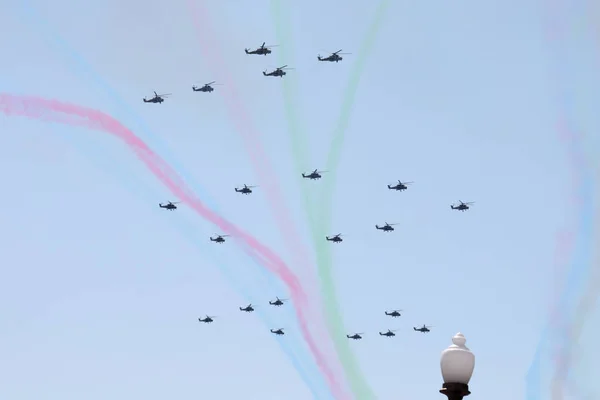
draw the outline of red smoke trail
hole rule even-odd
[[[34,97],[13,95],[0,93],[0,111],[9,116],[22,116],[45,121],[62,123],[110,133],[123,140],[160,181],[176,196],[190,206],[200,215],[227,233],[244,242],[244,250],[251,256],[258,256],[268,268],[282,279],[289,289],[294,303],[302,334],[312,353],[318,366],[323,373],[335,398],[340,399],[347,398],[338,386],[336,377],[329,368],[325,359],[313,339],[307,326],[308,319],[303,310],[308,306],[308,299],[295,275],[276,254],[253,237],[235,226],[206,207],[185,184],[175,171],[131,131],[118,121],[103,112],[53,100]]]
[[[267,155],[260,143],[260,133],[255,127],[249,113],[240,100],[231,72],[220,51],[220,47],[211,25],[212,21],[208,12],[200,0],[188,0],[188,6],[194,26],[197,32],[198,42],[205,56],[205,60],[210,66],[214,74],[218,74],[224,82],[223,90],[221,89],[232,120],[241,136],[248,151],[259,181],[259,185],[264,188],[277,225],[294,260],[294,264],[305,266],[307,271],[312,270],[312,259],[303,243],[302,239],[294,227],[295,225],[287,208],[274,173],[275,169],[271,166]],[[331,338],[327,332],[326,326],[321,307],[314,307],[313,312],[313,327],[317,329],[316,336],[321,337],[321,345],[328,350],[328,354],[336,354]],[[332,357],[328,360],[333,366],[339,379],[337,383],[341,386],[344,382],[344,371],[338,357]],[[318,304],[320,299],[320,293],[311,294],[312,305]],[[310,281],[311,286],[318,287],[317,281]]]

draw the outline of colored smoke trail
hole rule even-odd
[[[206,237],[201,237],[196,226],[177,213],[168,213],[169,220],[175,223],[181,235],[197,248],[200,255],[209,263],[217,267],[238,293],[249,302],[253,304],[257,303],[258,295],[263,295],[266,290],[249,283],[249,279],[235,276],[235,272],[215,254],[214,248],[206,242]],[[74,135],[64,140],[86,156],[86,160],[95,165],[95,167],[108,173],[124,188],[144,200],[142,204],[148,204],[147,199],[157,197],[156,191],[128,174],[122,163],[115,163],[115,159],[106,155],[102,148],[102,143],[92,143]],[[310,391],[315,399],[322,398],[318,393],[327,393],[325,382],[314,382],[321,379],[320,372],[313,365],[313,361],[309,353],[305,353],[303,339],[292,332],[285,340],[274,337],[281,349]],[[275,319],[258,306],[255,312],[265,327],[270,328],[279,324],[289,326],[296,320],[291,315],[284,321]],[[255,262],[257,271],[262,274],[262,284],[264,288],[271,288],[280,283],[272,278],[259,264]],[[57,131],[55,137],[64,137],[64,133]],[[151,207],[155,207],[154,202]]]
[[[563,399],[566,390],[573,388],[568,386],[568,379],[574,363],[575,356],[574,352],[580,345],[579,341],[589,314],[596,307],[598,298],[600,294],[600,256],[593,246],[594,222],[596,218],[596,227],[600,227],[600,213],[594,214],[594,178],[597,178],[597,165],[588,165],[581,154],[579,161],[582,169],[586,170],[585,183],[584,204],[585,212],[581,222],[582,227],[580,234],[582,242],[580,252],[572,267],[575,277],[581,281],[577,288],[582,287],[579,291],[568,286],[564,291],[568,292],[571,288],[569,299],[575,301],[578,292],[584,292],[580,295],[578,304],[569,304],[565,313],[569,312],[570,318],[564,316],[562,331],[564,336],[560,342],[562,345],[560,349],[551,383],[554,399]],[[582,8],[579,12],[579,22],[598,11],[597,5],[589,4],[587,10]],[[579,23],[572,26],[569,33],[581,32],[586,25]],[[575,103],[574,94],[564,90],[568,96],[565,106],[571,106]],[[557,58],[560,66],[565,65],[564,56]],[[579,153],[583,153],[585,146],[580,145]],[[569,76],[561,68],[562,77]],[[556,17],[563,14],[555,9]],[[587,288],[583,291],[584,282],[587,282]],[[598,33],[598,24],[594,24],[596,29]],[[576,42],[581,43],[581,39]]]
[[[48,22],[31,5],[31,0],[21,0],[22,11],[26,18],[32,21],[26,26],[29,28],[39,29],[42,37],[49,42],[55,44],[62,53],[73,65],[77,67],[77,71],[84,75],[102,91],[107,93],[111,100],[116,104],[115,111],[120,114],[127,114],[132,120],[134,126],[132,129],[143,132],[145,141],[149,141],[154,147],[160,149],[160,154],[166,154],[165,158],[179,173],[201,196],[212,210],[217,210],[216,202],[212,198],[200,185],[195,184],[191,174],[187,173],[183,165],[179,164],[167,146],[161,139],[127,103],[121,97],[118,93],[86,59],[80,54],[63,38],[53,29]]]
[[[240,100],[228,66],[220,52],[214,32],[211,25],[212,21],[202,3],[188,0],[188,5],[194,25],[198,33],[198,41],[213,72],[222,75],[225,86],[221,91],[224,95],[228,111],[250,154],[253,165],[258,177],[259,185],[264,188],[279,229],[292,256],[295,264],[303,266],[307,271],[311,270],[311,259],[296,229],[290,213],[284,205],[285,201],[280,191],[272,168],[269,164],[267,156],[260,144],[260,135]],[[347,396],[342,367],[336,357],[330,357],[328,367],[335,376],[335,380],[331,382],[332,393],[336,393],[340,396]],[[328,339],[323,333],[325,324],[319,308],[315,307],[314,303],[318,303],[318,295],[314,294],[312,302],[307,304],[312,307],[313,315],[312,326],[316,331],[316,336],[322,339],[321,346],[327,350],[330,346]],[[325,351],[328,354],[333,352]]]
[[[571,303],[577,299],[577,293],[581,292],[583,284],[588,276],[584,273],[586,265],[590,264],[590,256],[592,248],[594,214],[593,180],[582,164],[583,158],[583,149],[577,137],[572,136],[570,145],[572,158],[578,169],[584,175],[580,177],[580,201],[583,201],[579,226],[579,233],[572,268],[566,283],[563,295],[555,316],[555,321],[550,321],[558,335],[558,353],[555,358],[555,368],[551,384],[552,399],[563,399],[566,379],[571,365],[572,355],[572,349],[580,334],[574,335],[573,326],[576,330],[583,325],[585,315],[577,311],[573,314],[574,304]],[[584,295],[583,303],[578,308],[588,309],[590,305],[589,300],[594,296],[589,294],[587,300]],[[591,282],[590,287],[598,287],[599,281]]]
[[[271,251],[251,236],[207,208],[187,187],[178,175],[140,139],[132,132],[113,118],[101,112],[57,101],[25,96],[15,96],[8,94],[0,94],[0,108],[4,114],[11,116],[23,116],[35,119],[65,123],[74,126],[84,127],[109,133],[124,141],[160,182],[168,188],[173,194],[186,203],[200,215],[227,233],[244,242],[246,251],[249,255],[259,256],[268,267],[281,278],[289,288],[303,336],[315,358],[317,364],[324,374],[333,393],[336,398],[344,398],[336,386],[336,376],[332,373],[312,337],[307,327],[307,317],[304,312],[308,302],[297,278],[289,268]]]
[[[305,138],[304,131],[301,127],[301,120],[298,116],[297,107],[294,100],[298,92],[296,79],[283,79],[283,88],[284,106],[291,144],[291,149],[295,170],[302,171],[311,169],[310,162],[309,146]],[[271,0],[271,9],[274,19],[277,43],[285,43],[277,52],[279,64],[294,64],[294,44],[293,40],[291,18],[280,0]],[[312,201],[308,187],[300,182],[300,187],[304,210],[308,223],[309,230],[313,243],[322,242],[324,238],[316,229],[316,207]],[[345,382],[349,382],[349,387],[357,398],[361,398],[354,388],[355,382],[359,382],[365,378],[348,375],[348,369],[344,364],[344,358],[340,357],[343,370],[339,373],[344,374]],[[321,296],[325,305],[330,301],[335,301],[335,294],[324,292]],[[335,342],[345,339],[345,334],[338,337],[332,337],[335,348],[339,355],[339,345]],[[323,335],[328,334],[323,331]]]
[[[553,399],[563,399],[565,382],[568,377],[572,354],[573,345],[579,335],[575,336],[569,326],[580,330],[585,320],[585,311],[593,304],[589,303],[596,298],[599,290],[597,277],[593,277],[590,286],[591,292],[582,296],[583,307],[575,308],[575,302],[589,274],[590,255],[592,247],[594,209],[593,194],[593,178],[588,171],[584,154],[584,147],[581,143],[581,135],[576,134],[577,130],[573,128],[575,111],[573,107],[575,100],[571,85],[565,80],[573,76],[566,67],[566,62],[571,58],[557,50],[560,44],[563,51],[572,47],[560,42],[570,32],[562,18],[568,18],[570,9],[559,9],[563,4],[554,1],[550,6],[551,10],[548,23],[548,33],[550,45],[553,51],[552,57],[556,70],[554,80],[559,83],[558,103],[563,117],[559,130],[561,137],[568,140],[570,158],[577,174],[575,181],[578,185],[576,207],[580,209],[579,226],[573,259],[571,263],[571,269],[567,277],[562,294],[558,299],[547,326],[542,335],[527,379],[529,399],[539,399],[535,394],[541,390],[540,378],[542,365],[549,363],[542,362],[542,346],[547,342],[556,343],[552,350],[555,367],[549,389]]]
[[[326,168],[329,172],[327,179],[323,179],[323,190],[320,202],[322,214],[315,220],[320,221],[313,234],[314,239],[331,231],[332,213],[332,200],[338,166],[346,132],[361,76],[383,20],[387,9],[391,2],[390,0],[382,0],[376,9],[374,18],[360,47],[357,57],[350,74],[350,79],[346,88],[339,118],[334,133]],[[351,387],[357,398],[362,399],[376,399],[375,395],[363,376],[357,361],[347,341],[343,339],[346,331],[337,300],[336,289],[333,274],[331,247],[321,240],[315,240],[319,273],[322,289],[325,295],[325,307],[328,318],[329,327],[347,375],[350,379]]]
[[[301,171],[312,169],[309,151],[309,146],[305,138],[304,130],[301,126],[301,120],[297,114],[297,106],[294,100],[298,93],[297,84],[297,79],[284,79],[282,83],[283,87],[284,107],[286,114],[291,143],[291,149],[296,170]],[[277,42],[286,44],[276,51],[280,65],[287,63],[294,65],[294,44],[293,40],[291,18],[284,4],[282,6],[282,0],[271,0],[271,11],[273,15]],[[307,187],[304,185],[300,185],[304,204],[305,212],[308,219],[310,231],[313,236],[313,241],[317,240],[314,228],[315,224],[314,217],[315,219],[314,207],[311,201]]]
[[[336,293],[333,277],[333,266],[329,247],[323,240],[324,235],[328,235],[332,217],[331,212],[332,189],[335,182],[335,173],[341,152],[345,132],[358,85],[367,58],[373,45],[378,30],[389,1],[384,0],[376,11],[374,20],[371,24],[354,65],[345,95],[340,118],[330,153],[330,159],[326,169],[332,173],[324,181],[326,188],[320,207],[326,207],[326,211],[319,217],[305,186],[301,188],[313,243],[317,250],[318,271],[321,283],[330,332],[341,360],[352,391],[357,399],[373,399],[375,396],[368,384],[348,343],[345,339],[345,329]],[[292,152],[296,169],[305,170],[309,164],[309,150],[296,111],[298,107],[294,102],[294,95],[298,93],[295,80],[285,80],[283,84],[284,104],[292,146]],[[292,62],[293,44],[291,19],[280,0],[271,0],[271,8],[274,19],[277,41],[285,44],[277,53],[281,64]],[[336,158],[332,164],[331,160],[332,154]],[[331,190],[327,193],[327,184]]]
[[[161,141],[159,136],[152,131],[143,120],[119,95],[97,71],[72,47],[67,43],[31,5],[29,0],[24,0],[21,2],[22,10],[26,18],[31,19],[33,23],[26,25],[40,30],[44,39],[57,45],[57,47],[74,66],[78,67],[78,71],[85,75],[103,91],[109,95],[117,106],[114,110],[124,113],[133,118],[135,125],[143,132],[145,137],[150,139],[155,146],[160,148],[162,154],[167,153],[167,158],[171,164],[175,165],[176,169],[189,184],[206,199],[210,208],[217,210],[215,203],[201,186],[195,183],[190,174],[186,172],[181,164],[177,164],[176,160],[173,156],[169,156],[170,153],[168,147]],[[255,262],[261,263],[261,260],[254,258]],[[309,387],[312,385],[307,382]]]

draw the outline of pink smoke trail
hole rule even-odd
[[[269,163],[267,155],[260,143],[260,135],[249,116],[250,114],[243,105],[236,91],[236,86],[228,67],[220,51],[217,38],[211,25],[212,21],[201,1],[188,0],[188,7],[196,30],[199,43],[212,70],[220,75],[225,84],[221,90],[224,96],[229,113],[247,148],[257,174],[260,186],[264,188],[278,227],[296,264],[305,266],[309,272],[312,264],[308,251],[296,229],[290,213],[285,206],[285,202],[279,189],[273,167]],[[313,327],[317,330],[316,335],[320,337],[322,346],[327,349],[328,354],[336,354],[331,338],[328,334],[321,306],[312,309],[315,317]],[[344,371],[338,357],[329,358],[339,378],[337,383],[347,388]],[[312,295],[314,303],[320,303],[320,294],[317,292]],[[309,275],[312,277],[311,286],[318,287],[314,275]]]
[[[130,130],[112,117],[103,112],[54,100],[0,93],[0,110],[7,116],[22,116],[35,119],[66,124],[105,132],[113,135],[124,141],[154,175],[163,184],[176,196],[190,206],[200,215],[245,244],[244,250],[252,256],[258,255],[269,269],[280,277],[289,288],[303,336],[311,351],[319,368],[325,376],[334,397],[340,399],[347,398],[337,385],[337,378],[330,368],[315,342],[307,326],[308,320],[303,310],[308,306],[308,299],[295,275],[276,254],[249,234],[241,230],[225,219],[208,209],[185,184],[175,171]]]

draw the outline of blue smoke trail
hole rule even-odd
[[[61,36],[50,27],[49,23],[42,18],[31,5],[29,0],[23,0],[21,4],[23,13],[33,22],[27,26],[34,26],[40,29],[43,37],[53,40],[63,52],[65,56],[86,73],[97,86],[108,94],[121,110],[131,115],[136,121],[139,128],[138,132],[145,133],[145,136],[140,135],[145,141],[148,136],[153,147],[164,149],[160,153],[169,155],[168,147],[160,140],[137,114],[122,100],[118,94],[92,67],[89,63],[72,48],[68,44]],[[289,350],[284,350],[313,394],[317,392],[316,387],[326,387],[323,378],[316,368],[314,361],[303,345],[304,350],[302,364],[311,367],[312,375],[318,377],[312,381],[306,378],[306,374],[302,369],[298,360],[294,358]],[[176,157],[162,157],[172,165],[190,186],[200,195],[210,208],[219,213],[216,203],[200,185],[196,184],[179,164],[173,161]],[[279,283],[273,276],[259,266],[259,269],[270,284]],[[232,273],[226,273],[226,269],[221,263],[220,268],[227,277],[232,277]],[[287,341],[278,340],[283,349]],[[208,254],[204,250],[203,255]],[[258,262],[253,259],[254,264]]]

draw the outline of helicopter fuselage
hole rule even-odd
[[[318,57],[319,61],[338,62],[342,60],[344,58],[340,56],[336,54],[337,55],[332,55],[325,58]]]

